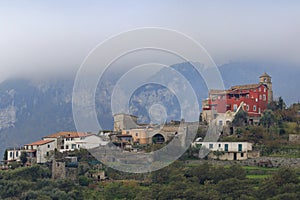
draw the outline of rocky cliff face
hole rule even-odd
[[[8,128],[13,127],[16,121],[16,107],[13,105],[11,105],[5,108],[1,109],[0,110],[0,131]]]
[[[53,81],[52,83],[41,81],[40,82],[21,79],[12,79],[2,82],[0,85],[0,157],[1,156],[5,148],[12,146],[19,146],[39,139],[43,136],[61,130],[75,130],[71,112],[71,95],[72,81]]]
[[[13,89],[11,89],[1,93],[0,100],[0,131],[8,128],[13,127],[16,121],[16,107],[14,106],[14,102],[15,90]]]

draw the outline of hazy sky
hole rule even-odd
[[[62,73],[71,69],[77,69],[92,48],[105,39],[120,32],[140,27],[160,27],[178,30],[192,37],[205,47],[215,61],[219,65],[232,61],[254,60],[267,59],[300,64],[300,0],[268,1],[251,0],[247,1],[215,1],[211,0],[207,1],[168,0],[148,1],[138,0],[132,1],[119,0],[121,1],[61,0],[44,1],[30,0],[17,1],[9,0],[5,1],[0,0],[0,80],[17,73],[48,72],[58,72]]]

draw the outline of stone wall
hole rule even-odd
[[[53,159],[52,166],[52,179],[67,179],[65,178],[72,180],[77,180],[78,178],[78,168],[76,167],[67,167],[65,166],[65,162],[58,162],[54,160]]]
[[[294,143],[300,143],[300,134],[289,134],[289,142]]]
[[[300,158],[290,158],[272,157],[261,157],[257,158],[251,159],[246,160],[244,164],[247,165],[257,165],[257,163],[266,161],[270,160],[273,166],[276,167],[285,167],[300,168]]]
[[[55,179],[61,179],[59,178],[63,179],[66,178],[66,172],[65,163],[63,162],[57,162],[54,160],[53,159],[52,166],[52,178]]]
[[[271,157],[261,157],[257,158],[254,158],[245,160],[235,161],[229,161],[211,160],[207,160],[201,159],[197,160],[193,160],[185,161],[192,164],[202,164],[207,162],[211,164],[218,165],[224,165],[222,166],[228,165],[232,165],[237,164],[245,166],[257,166],[259,162],[264,162],[270,160],[274,168],[275,167],[283,167],[300,168],[300,158],[289,158]]]

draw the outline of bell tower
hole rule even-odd
[[[273,102],[273,94],[272,87],[271,76],[270,76],[266,73],[262,74],[259,78],[260,78],[260,83],[263,84],[267,85],[268,89],[268,102],[269,104],[272,100]]]

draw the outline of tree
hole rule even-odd
[[[286,105],[282,98],[283,97],[279,97],[278,104],[278,109],[280,110],[284,110],[286,107]]]
[[[247,112],[243,111],[245,110],[240,110],[234,117],[233,121],[232,122],[233,125],[236,126],[244,126],[247,122],[248,115]]]
[[[223,151],[216,150],[218,151],[214,151],[213,154],[213,155],[217,157],[217,160],[219,160],[219,157],[225,154],[224,153]]]
[[[286,106],[286,105],[283,99],[281,98],[283,97],[279,97],[278,101],[273,101],[268,104],[268,109],[273,110],[271,111],[276,111],[281,110],[279,111],[285,110]]]
[[[20,156],[20,159],[23,165],[25,165],[25,164],[27,161],[27,157],[26,152],[22,152]]]
[[[279,186],[282,186],[286,184],[291,183],[298,184],[299,182],[298,176],[297,175],[295,171],[291,169],[287,168],[281,168],[277,173],[273,175],[273,182]]]
[[[263,115],[260,120],[260,124],[267,128],[271,128],[269,127],[272,126],[275,122],[275,116],[272,110],[265,110],[263,113]]]

